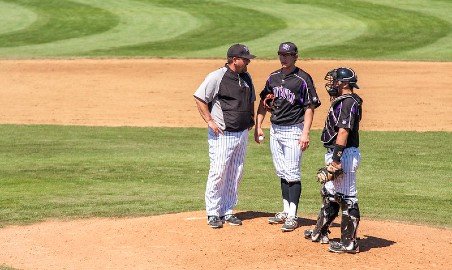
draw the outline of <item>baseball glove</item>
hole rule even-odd
[[[317,173],[317,181],[321,183],[321,184],[325,184],[326,182],[334,180],[341,176],[343,174],[343,170],[334,166],[330,163],[324,167],[320,168]]]
[[[271,110],[272,112],[274,100],[275,98],[274,94],[270,94],[272,93],[269,94],[268,93],[263,101],[263,105],[266,110],[270,112]]]

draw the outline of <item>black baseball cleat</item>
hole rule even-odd
[[[355,254],[359,252],[359,246],[356,241],[351,242],[350,245],[346,246],[345,247],[342,243],[334,241],[331,241],[330,244],[329,250],[330,252],[339,253],[348,253]]]
[[[212,228],[216,229],[217,228],[221,228],[223,227],[223,223],[221,219],[217,216],[208,216],[208,225]]]
[[[242,221],[234,215],[230,214],[231,215],[227,215],[223,217],[220,218],[230,225],[237,226],[238,226],[242,225]]]

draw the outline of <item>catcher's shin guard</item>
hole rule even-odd
[[[318,216],[316,225],[312,233],[311,237],[313,241],[315,241],[322,235],[328,235],[328,230],[330,226],[334,220],[338,215],[339,210],[340,206],[337,202],[330,201],[328,197],[323,197],[323,204]]]
[[[345,246],[349,245],[356,240],[357,231],[360,219],[360,213],[358,203],[354,201],[347,199],[341,202],[342,213],[341,230],[341,243]]]

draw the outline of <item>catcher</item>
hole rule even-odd
[[[356,73],[350,68],[341,67],[330,71],[325,76],[327,92],[330,96],[331,104],[321,137],[322,142],[327,149],[325,156],[326,166],[318,170],[317,179],[322,184],[321,193],[323,203],[318,216],[315,228],[304,232],[305,238],[324,244],[330,243],[329,251],[339,253],[359,253],[359,248],[356,235],[360,219],[360,213],[358,205],[356,181],[356,172],[361,160],[359,148],[359,125],[362,115],[362,99],[353,90],[358,89]],[[341,238],[340,242],[329,241],[329,227],[338,215],[340,209],[342,210],[341,231]]]

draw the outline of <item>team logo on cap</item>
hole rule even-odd
[[[249,53],[249,50],[247,46],[245,46],[243,47],[246,53]]]
[[[288,44],[283,44],[282,47],[282,49],[286,51],[290,50],[290,45]]]

